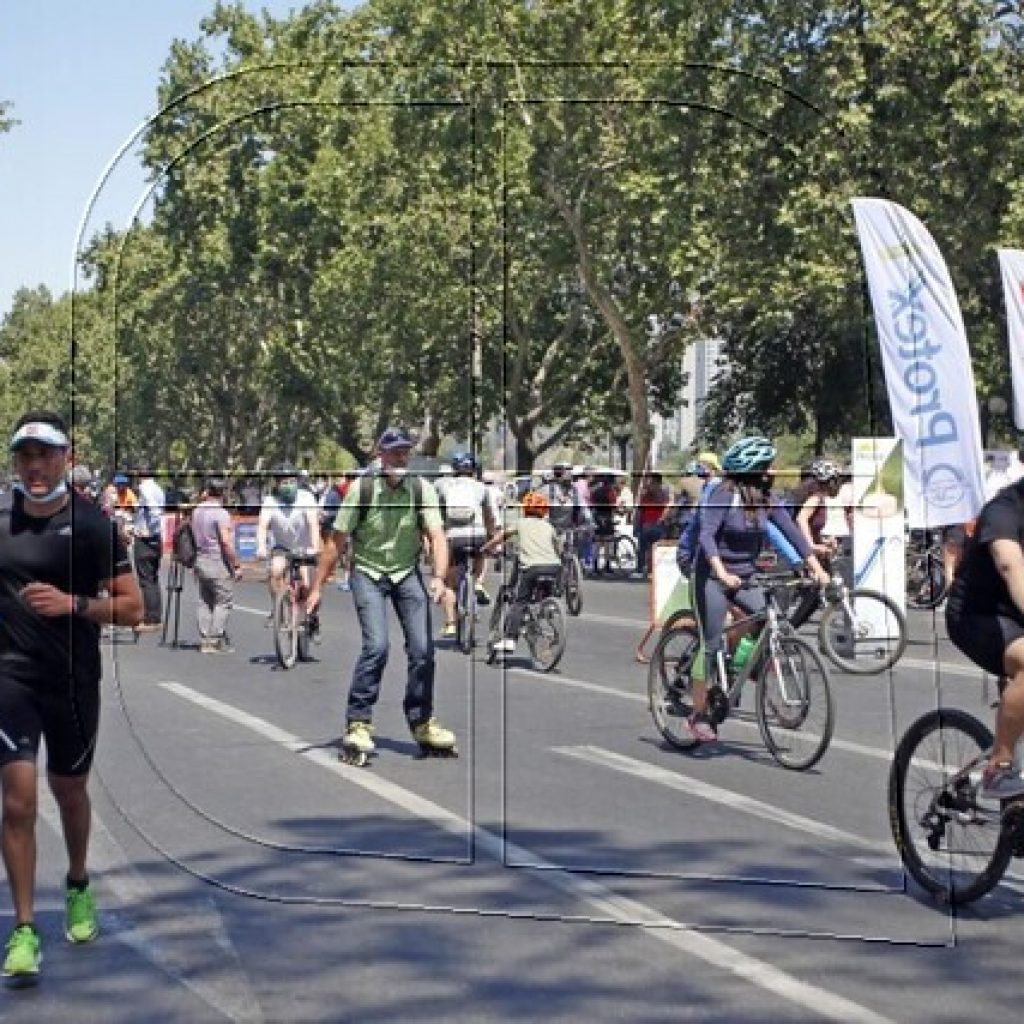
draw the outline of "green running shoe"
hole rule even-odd
[[[65,933],[68,940],[73,943],[87,943],[95,939],[100,931],[94,898],[90,886],[80,890],[69,886],[66,890],[66,902]]]
[[[2,972],[4,978],[16,983],[33,984],[38,977],[42,956],[39,936],[33,925],[26,924],[15,927],[6,944],[7,953]]]

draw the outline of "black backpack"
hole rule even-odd
[[[186,519],[179,524],[175,530],[172,540],[172,553],[174,560],[186,568],[194,568],[197,560],[198,550],[195,534],[190,521]]]

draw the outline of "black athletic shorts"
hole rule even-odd
[[[62,691],[51,684],[41,687],[0,675],[0,766],[19,761],[37,761],[41,737],[45,738],[47,753],[47,770],[57,775],[78,776],[86,774],[92,765],[99,720],[99,683],[79,683],[74,688]]]
[[[1006,649],[1010,644],[1024,636],[1024,622],[1014,617],[992,613],[981,614],[963,610],[962,605],[951,600],[947,605],[946,616],[947,631],[952,644],[973,662],[994,676],[1001,677],[1005,674],[1004,657]]]
[[[471,533],[448,535],[449,550],[452,566],[457,565],[478,553],[480,548],[486,543],[487,537],[483,531],[475,531]]]

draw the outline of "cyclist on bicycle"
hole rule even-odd
[[[318,507],[315,499],[307,490],[298,488],[298,471],[286,462],[275,469],[276,493],[268,494],[263,500],[257,527],[257,559],[267,558],[269,541],[268,586],[272,610],[277,594],[287,585],[288,555],[315,554],[319,552],[321,542]],[[310,568],[303,565],[300,569],[303,587],[308,590],[311,581]]]
[[[793,496],[793,517],[804,539],[821,562],[826,571],[830,570],[832,560],[838,551],[838,542],[833,538],[824,536],[823,531],[828,519],[828,499],[837,497],[842,481],[842,470],[828,459],[818,458],[807,467],[806,475]],[[788,616],[792,627],[799,629],[808,621],[819,604],[820,592],[817,588],[809,586],[803,593],[798,603]]]
[[[448,638],[456,636],[456,591],[459,564],[471,558],[471,571],[478,602],[482,605],[489,604],[489,596],[482,583],[485,558],[480,552],[485,541],[494,534],[497,527],[488,487],[476,478],[478,468],[477,461],[471,453],[455,453],[451,460],[452,475],[438,479],[435,485],[441,504],[445,533],[449,548],[449,561],[442,604],[445,617],[442,636]]]
[[[549,500],[542,492],[530,491],[522,499],[522,516],[505,529],[497,532],[481,549],[485,555],[498,551],[506,541],[515,538],[517,550],[510,584],[514,590],[514,598],[506,618],[504,639],[495,643],[495,650],[507,653],[514,651],[524,611],[537,579],[544,577],[556,577],[560,570],[560,544],[557,533],[547,518],[550,508]]]
[[[581,503],[578,490],[574,487],[571,464],[566,462],[556,462],[551,469],[551,479],[543,484],[536,492],[548,499],[550,524],[563,542],[567,532],[583,529],[591,525],[593,521],[589,508]]]
[[[999,678],[1001,698],[996,716],[994,745],[982,779],[982,795],[991,799],[1007,799],[1024,794],[1024,781],[1013,766],[1015,744],[1024,733],[1024,481],[1003,489],[983,507],[947,598],[946,619],[949,638],[957,648],[981,668]]]
[[[694,580],[697,613],[703,657],[696,657],[693,668],[693,713],[688,724],[695,739],[702,742],[714,741],[718,736],[707,710],[707,679],[713,678],[718,655],[722,648],[724,627],[730,603],[751,616],[765,610],[765,594],[752,581],[768,521],[774,523],[804,559],[817,580],[824,586],[830,579],[780,501],[772,493],[772,467],[778,451],[766,437],[752,436],[737,441],[725,454],[722,463],[724,479],[707,498],[702,508]]]

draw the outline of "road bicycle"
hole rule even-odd
[[[561,533],[561,569],[556,585],[556,595],[564,599],[567,612],[573,616],[579,616],[582,610],[582,583],[583,575],[581,563],[577,551],[576,529],[570,528]]]
[[[470,654],[475,644],[475,627],[477,619],[477,599],[472,566],[473,554],[460,548],[455,555],[457,575],[455,592],[456,600],[456,635],[455,639],[457,648],[465,654]]]
[[[557,666],[565,651],[567,639],[566,621],[560,604],[556,597],[557,577],[555,573],[534,578],[523,612],[520,629],[529,650],[532,667],[539,672],[549,672]],[[487,663],[492,665],[498,656],[497,644],[505,637],[505,623],[512,606],[517,586],[515,569],[511,580],[502,584],[495,599],[489,625]]]
[[[919,886],[942,902],[957,906],[979,899],[999,884],[1012,857],[1024,857],[1024,800],[1001,801],[983,798],[980,780],[994,740],[987,726],[964,710],[938,708],[923,715],[910,726],[897,745],[889,777],[888,802],[891,831],[902,862]],[[1019,743],[1015,763],[1019,765],[1022,751]]]
[[[950,584],[946,573],[942,549],[941,530],[937,529],[911,530],[906,555],[906,598],[909,606],[919,610],[929,610],[937,607],[947,595]]]
[[[779,577],[755,577],[756,584],[765,588],[765,610],[736,620],[725,631],[726,635],[755,626],[762,627],[747,661],[738,671],[724,652],[719,653],[708,680],[707,711],[715,727],[723,723],[740,704],[744,686],[749,682],[756,687],[755,708],[762,741],[775,760],[786,769],[805,770],[817,763],[828,748],[834,728],[834,706],[827,672],[819,655],[806,641],[798,637],[778,607]],[[650,663],[648,674],[648,705],[656,727],[671,746],[687,751],[698,744],[687,724],[693,710],[693,668],[696,657],[702,657],[700,637],[694,620],[681,620],[661,636]]]
[[[314,566],[318,563],[318,555],[287,553],[286,584],[274,598],[272,618],[273,634],[276,656],[282,669],[290,669],[299,661],[311,661],[311,647],[316,628],[316,619],[310,617],[305,607],[306,589],[302,582],[301,567]]]

